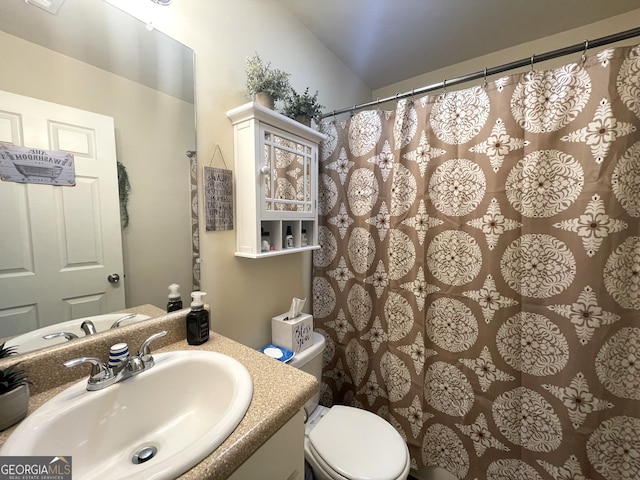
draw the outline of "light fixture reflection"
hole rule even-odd
[[[54,15],[56,15],[61,7],[65,0],[25,0],[25,3],[38,7]],[[163,0],[161,0],[156,3],[163,3]],[[167,5],[172,0],[168,0]]]

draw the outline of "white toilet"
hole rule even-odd
[[[371,412],[353,407],[336,405],[330,408],[319,406],[319,392],[304,405],[308,416],[305,431],[304,449],[306,461],[311,465],[315,478],[321,480],[403,480],[408,477],[410,462],[408,447],[400,434],[385,420]],[[326,341],[320,333],[314,331],[314,344],[295,356],[287,363],[315,376],[320,383],[322,372],[322,358]]]

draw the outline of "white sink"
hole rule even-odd
[[[86,391],[86,378],[51,399],[22,421],[0,449],[0,456],[19,455],[72,456],[73,479],[164,479],[174,478],[196,465],[217,448],[233,431],[244,416],[252,398],[253,384],[247,369],[238,361],[221,353],[185,350],[154,354],[155,366],[144,372],[98,391]],[[133,464],[132,457],[148,446],[158,449],[152,459],[140,464]]]
[[[26,353],[69,341],[63,337],[59,337],[50,339],[41,338],[46,335],[61,332],[67,332],[75,334],[80,338],[86,336],[81,328],[81,324],[86,320],[90,320],[94,325],[98,333],[106,331],[110,329],[114,322],[123,317],[130,314],[128,312],[113,314],[106,314],[76,319],[63,322],[47,326],[12,338],[6,342],[5,347],[16,346],[16,354]],[[136,314],[136,316],[122,322],[121,326],[127,326],[152,317],[141,314]]]

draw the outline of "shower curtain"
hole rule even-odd
[[[360,111],[345,122],[324,121],[319,175],[320,249],[314,253],[313,306],[316,328],[327,338],[321,395],[323,405],[346,404],[368,409],[389,421],[407,440],[414,468],[438,464],[462,480],[640,479],[640,47],[608,49],[554,70],[524,72],[468,89],[398,101],[396,111]]]

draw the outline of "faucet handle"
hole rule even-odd
[[[165,336],[168,332],[165,330],[152,335],[147,339],[146,339],[140,347],[138,352],[138,356],[147,364],[147,360],[151,360],[153,363],[153,359],[147,357],[151,357],[150,353],[150,343],[158,338]]]
[[[41,338],[48,340],[56,338],[63,337],[68,340],[78,339],[79,337],[75,334],[70,332],[66,332],[62,331],[63,332],[59,332],[45,335]]]
[[[109,369],[107,365],[103,363],[100,359],[92,357],[80,357],[70,360],[64,362],[64,366],[71,368],[78,365],[86,363],[91,363],[92,367],[90,377],[104,376],[109,376]]]
[[[110,329],[114,329],[120,327],[121,323],[125,321],[136,317],[138,313],[130,313],[132,314],[127,314],[119,318],[111,325]]]

